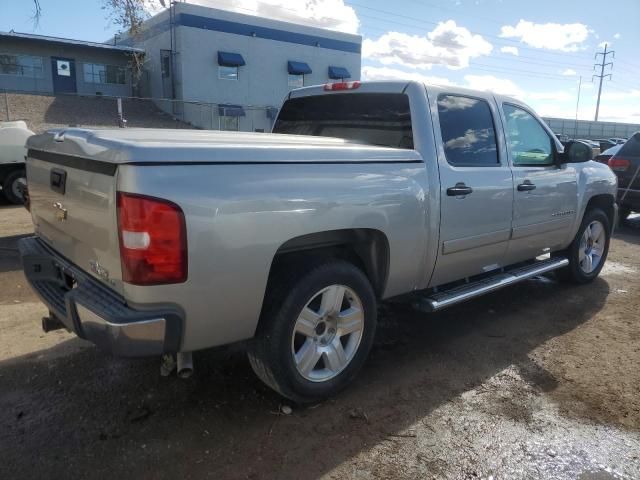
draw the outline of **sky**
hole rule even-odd
[[[437,0],[220,0],[191,0],[191,2],[251,14],[358,34],[363,37],[362,79],[367,80],[390,79],[415,79],[437,84],[452,84],[516,96],[531,105],[543,116],[575,118],[579,81],[582,76],[578,119],[594,119],[598,85],[594,75],[594,56],[605,44],[616,53],[607,57],[614,67],[607,67],[605,73],[612,73],[612,78],[604,81],[599,120],[640,123],[640,0]],[[31,19],[33,11],[33,0],[0,0],[0,29],[104,42],[116,32],[116,27],[108,21],[102,0],[39,0],[44,14],[36,27]]]

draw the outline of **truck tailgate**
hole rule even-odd
[[[116,164],[104,169],[104,162],[34,150],[29,150],[27,161],[27,173],[31,212],[36,234],[46,243],[75,265],[122,293],[121,270],[116,208]]]

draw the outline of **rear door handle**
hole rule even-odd
[[[471,194],[474,190],[470,187],[465,185],[464,182],[459,182],[453,187],[451,187],[446,190],[448,196],[463,196]]]
[[[531,182],[532,181],[526,180],[523,183],[518,185],[517,188],[518,191],[531,191],[536,189],[536,185]]]

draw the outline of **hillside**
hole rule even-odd
[[[6,95],[9,108],[9,120],[25,120],[31,130],[39,133],[51,128],[58,128],[68,126],[101,127],[118,127],[117,103],[114,98],[70,96],[68,95],[54,96],[10,93]],[[192,128],[191,126],[173,118],[162,111],[150,101],[144,100],[129,99],[123,101],[123,110],[128,127],[161,128]],[[0,121],[8,121],[4,95],[0,93]]]

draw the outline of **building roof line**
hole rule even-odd
[[[144,53],[144,49],[123,45],[116,45],[73,39],[18,32],[12,31],[8,32],[0,31],[0,37],[19,39],[33,41],[37,41],[62,44],[67,45],[72,45],[82,47],[95,48],[107,50],[118,51],[125,53]]]

